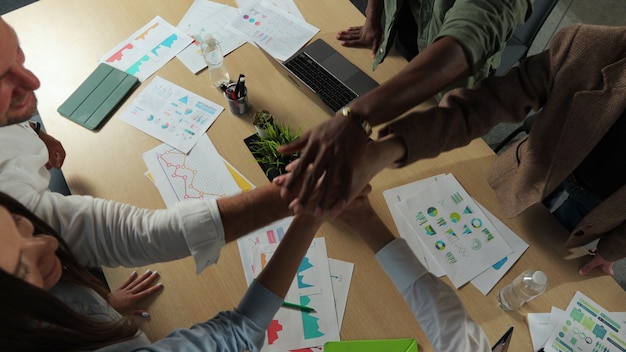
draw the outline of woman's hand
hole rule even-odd
[[[151,315],[143,308],[139,308],[137,304],[142,300],[162,290],[163,286],[161,283],[152,285],[159,277],[157,271],[148,270],[140,275],[133,271],[128,279],[117,289],[109,294],[109,303],[115,310],[124,315],[134,315],[147,318]]]

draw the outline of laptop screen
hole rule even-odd
[[[513,330],[513,327],[510,327],[507,331],[496,343],[492,348],[492,352],[507,352],[510,342]]]

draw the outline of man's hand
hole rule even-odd
[[[372,57],[375,55],[380,45],[382,37],[382,29],[379,22],[370,24],[368,20],[364,26],[354,26],[340,32],[336,35],[336,39],[339,40],[342,46],[351,47],[361,47],[370,48]]]
[[[303,134],[299,139],[292,143],[278,148],[279,153],[288,155],[302,150],[302,154],[298,162],[289,175],[281,193],[283,199],[294,199],[290,206],[295,213],[299,213],[311,200],[313,192],[318,185],[320,186],[320,196],[317,202],[318,213],[323,210],[332,209],[342,209],[349,202],[350,186],[354,167],[364,151],[368,142],[368,138],[358,123],[342,116],[336,116]],[[337,193],[325,191],[335,189]]]
[[[600,254],[596,253],[590,261],[584,265],[579,269],[579,275],[586,275],[592,270],[599,266],[603,273],[613,276],[614,272],[613,271],[613,262],[605,260]]]
[[[135,315],[145,318],[149,318],[149,313],[144,309],[136,307],[138,302],[158,292],[163,288],[162,284],[151,285],[159,278],[158,272],[149,270],[140,276],[135,272],[131,273],[130,277],[117,289],[109,294],[109,302],[112,307],[121,314],[126,315]]]
[[[48,150],[49,158],[48,162],[46,164],[46,168],[50,169],[53,167],[59,169],[63,164],[64,160],[66,156],[66,153],[61,143],[56,139],[43,131],[39,131],[39,136],[46,146]]]

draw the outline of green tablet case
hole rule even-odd
[[[100,128],[102,124],[115,110],[123,101],[139,84],[139,80],[135,77],[122,71],[103,63],[102,62],[57,110],[63,116],[89,129],[94,130]]]
[[[380,351],[389,352],[418,352],[418,345],[416,340],[411,338],[406,339],[391,339],[369,340],[336,341],[326,342],[324,345],[324,352],[382,352]]]

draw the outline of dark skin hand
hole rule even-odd
[[[313,189],[323,176],[316,213],[327,211],[338,215],[354,198],[359,189],[350,183],[358,173],[370,174],[367,164],[361,161],[366,148],[367,136],[355,120],[338,115],[304,133],[297,141],[279,148],[279,152],[288,155],[301,150],[302,155],[298,164],[290,175],[280,195],[285,199],[295,199],[290,205],[291,209],[297,213],[310,202]],[[352,112],[364,118],[373,126],[392,120],[439,92],[452,83],[469,76],[471,72],[470,65],[463,48],[454,38],[444,36],[410,61],[402,71],[375,89],[353,101],[350,105]]]
[[[366,10],[366,20],[364,26],[352,26],[345,30],[341,31],[337,34],[336,39],[339,40],[341,45],[348,47],[361,47],[370,48],[372,57],[374,56],[380,45],[383,36],[383,32],[381,24],[381,17],[384,9],[383,2],[379,0],[369,0]]]

